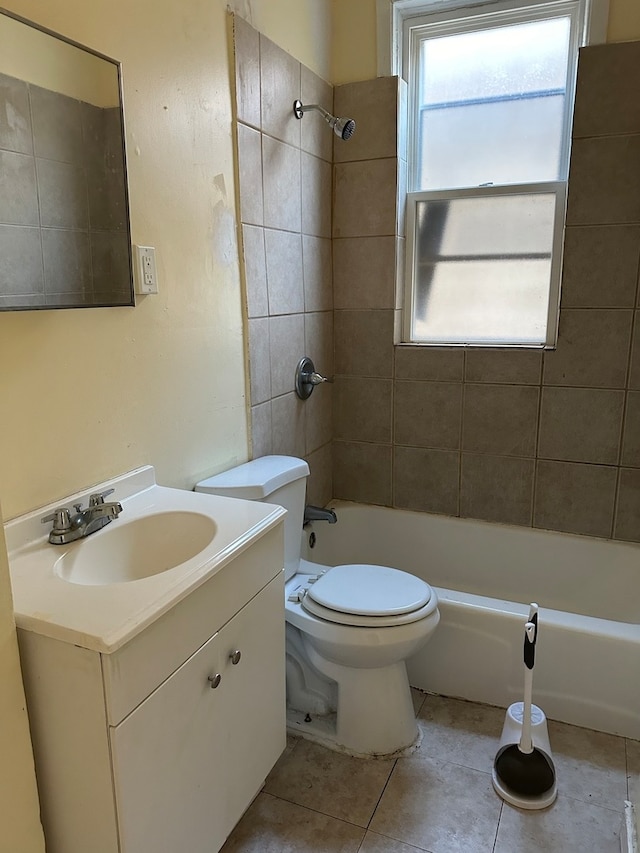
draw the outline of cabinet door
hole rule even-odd
[[[279,575],[118,726],[111,729],[111,739],[117,809],[122,853],[174,853],[183,849],[192,853],[216,853],[258,790],[285,746],[285,705],[284,600],[282,579]],[[219,685],[213,689],[209,677],[221,676]],[[240,660],[234,665],[231,655],[240,650]]]

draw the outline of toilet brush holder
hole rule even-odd
[[[550,805],[555,801],[557,794],[557,786],[555,782],[550,789],[542,794],[534,796],[521,795],[507,788],[493,769],[493,783],[497,792],[506,802],[523,809],[541,809]],[[520,744],[522,736],[524,717],[524,702],[515,702],[507,710],[497,753],[499,755],[507,747]],[[531,704],[531,740],[532,748],[541,752],[545,755],[549,762],[553,767],[553,758],[551,750],[546,715],[536,704]]]
[[[524,702],[516,702],[508,707],[499,744],[498,751],[507,745],[520,743],[523,728]],[[533,747],[543,751],[547,757],[551,759],[551,754],[546,715],[537,705],[531,704],[531,738]]]

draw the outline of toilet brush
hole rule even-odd
[[[532,681],[538,625],[538,606],[532,603],[525,628],[524,643],[524,702],[514,704],[508,709],[499,748],[494,762],[493,783],[498,794],[509,803],[527,809],[537,809],[546,807],[554,801],[557,793],[555,770],[551,757],[545,715],[538,707],[532,704]],[[519,741],[514,737],[520,730]]]

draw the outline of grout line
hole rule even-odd
[[[502,800],[500,810],[496,827],[496,831],[492,848],[492,853],[495,853],[498,837],[500,825],[502,818],[504,810],[505,804]]]
[[[373,809],[370,817],[365,828],[365,831],[368,830],[388,786],[392,776],[397,766],[399,759],[395,759],[386,781],[379,796]]]

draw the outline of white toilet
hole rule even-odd
[[[198,483],[194,490],[282,505],[287,511],[284,523],[285,555],[285,599],[287,675],[287,721],[289,730],[353,755],[376,756],[396,754],[412,747],[418,741],[418,732],[404,660],[425,643],[440,621],[436,591],[417,577],[396,569],[373,565],[346,565],[327,567],[300,558],[308,465],[301,459],[283,456],[264,456]]]

